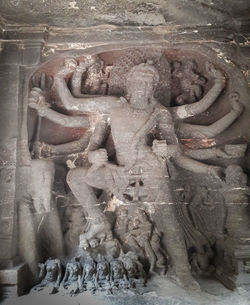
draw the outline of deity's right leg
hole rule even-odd
[[[71,190],[78,201],[84,208],[87,213],[89,218],[102,216],[102,212],[97,205],[97,199],[93,187],[104,189],[106,188],[106,185],[104,177],[105,173],[105,168],[101,168],[94,173],[89,179],[87,175],[88,169],[83,167],[77,168],[69,170],[67,177],[67,182]]]
[[[87,215],[88,223],[86,231],[81,236],[81,243],[87,245],[89,241],[93,238],[97,238],[101,240],[112,237],[110,225],[105,215],[99,207],[97,199],[93,187],[104,189],[106,188],[105,177],[105,167],[101,167],[94,172],[92,172],[89,176],[87,168],[78,168],[70,170],[67,176],[67,182],[73,193],[80,205],[82,205]]]

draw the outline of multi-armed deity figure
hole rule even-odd
[[[207,110],[216,100],[225,86],[225,78],[222,72],[214,68],[212,64],[207,63],[207,74],[214,82],[212,87],[200,101],[191,104],[167,108],[158,103],[153,94],[159,81],[159,74],[152,62],[142,63],[133,67],[127,74],[126,88],[127,94],[126,99],[112,96],[85,96],[77,98],[73,97],[64,79],[74,72],[78,63],[72,59],[68,59],[65,65],[54,75],[54,86],[65,108],[70,111],[76,111],[85,115],[100,114],[87,149],[87,153],[90,166],[70,169],[67,176],[67,182],[74,195],[86,211],[89,221],[88,229],[82,234],[81,239],[85,245],[90,243],[92,239],[97,239],[101,244],[113,239],[111,225],[98,205],[97,198],[93,188],[111,191],[120,201],[130,203],[131,208],[138,207],[143,208],[144,203],[152,203],[155,212],[150,215],[157,231],[162,233],[162,241],[174,264],[177,281],[182,285],[189,288],[196,288],[198,285],[191,275],[182,230],[175,214],[174,200],[168,169],[168,159],[183,168],[199,174],[209,175],[215,179],[220,179],[222,168],[201,163],[189,157],[183,153],[178,140],[178,133],[198,137],[209,135],[214,136],[225,130],[240,114],[243,108],[237,103],[232,105],[232,110],[217,122],[209,126],[192,125],[180,122],[180,120],[197,115]],[[36,88],[31,91],[30,107],[37,109],[40,114],[53,120],[52,110],[44,103],[43,95]],[[105,148],[106,139],[111,134],[113,140],[115,156],[112,161]],[[74,152],[82,150],[82,146],[68,143],[65,147],[66,151],[70,152],[70,144]],[[79,116],[67,116],[67,122],[70,120],[81,126],[81,120]],[[50,146],[43,143],[40,148],[52,152],[56,152],[56,146]],[[86,116],[82,116],[82,125],[86,125]],[[178,131],[174,130],[176,121],[178,121]],[[56,116],[58,123],[60,114]]]

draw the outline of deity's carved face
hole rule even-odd
[[[127,76],[127,92],[130,104],[136,108],[143,109],[147,108],[151,101],[157,84],[159,80],[159,75],[157,70],[152,65],[146,64],[141,64],[131,69]]]

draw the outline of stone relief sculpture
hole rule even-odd
[[[231,94],[231,110],[215,122],[206,126],[188,123],[185,119],[201,114],[216,102],[226,85],[225,73],[208,61],[205,65],[206,76],[199,75],[194,60],[188,60],[184,63],[174,62],[172,77],[179,79],[181,92],[175,100],[177,106],[167,107],[155,98],[155,93],[162,85],[159,62],[167,64],[166,71],[170,71],[166,58],[161,54],[156,63],[150,58],[135,64],[123,76],[124,88],[118,89],[126,93],[122,96],[107,95],[109,82],[104,72],[104,61],[97,56],[87,56],[79,62],[72,58],[66,58],[64,63],[55,73],[53,79],[53,88],[67,114],[52,109],[41,86],[30,88],[29,107],[36,110],[38,115],[64,127],[89,129],[79,139],[71,142],[54,145],[36,141],[36,158],[52,160],[61,155],[69,156],[67,162],[68,167],[67,184],[79,205],[83,207],[87,222],[79,238],[79,250],[83,257],[90,256],[90,260],[82,265],[81,283],[77,288],[79,292],[91,282],[92,290],[103,288],[107,290],[116,287],[131,287],[130,278],[145,278],[145,269],[141,262],[146,259],[148,263],[148,272],[166,273],[170,260],[175,280],[185,288],[198,289],[200,285],[193,279],[190,269],[190,260],[187,253],[187,237],[196,245],[196,253],[193,257],[193,263],[198,269],[214,271],[210,268],[211,253],[204,251],[204,243],[210,243],[191,223],[185,227],[185,219],[190,216],[177,208],[175,204],[178,200],[175,195],[173,179],[171,177],[171,168],[186,170],[196,175],[201,175],[221,185],[227,172],[221,166],[200,162],[214,158],[230,159],[234,157],[234,147],[227,146],[192,149],[186,149],[179,139],[203,139],[212,138],[226,130],[242,113],[243,109],[238,93]],[[100,189],[127,207],[118,206],[115,226],[100,205]],[[66,266],[65,282],[78,282],[81,269],[79,263],[75,262]],[[80,156],[83,160],[83,165],[78,167],[75,161]],[[138,251],[138,257],[129,258],[126,254]],[[208,80],[211,84],[210,89],[205,92],[204,87]],[[76,274],[70,272],[77,266]],[[70,155],[76,156],[72,162]],[[170,83],[164,86],[169,90]],[[70,78],[70,87],[66,81]],[[242,155],[246,147],[239,153]]]

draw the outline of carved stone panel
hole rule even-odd
[[[65,56],[55,57],[40,66],[29,78],[28,117],[27,121],[30,170],[31,179],[27,193],[20,203],[20,216],[29,215],[26,225],[21,228],[22,233],[34,241],[30,257],[24,248],[22,254],[30,264],[37,260],[44,261],[50,257],[57,258],[46,262],[42,267],[46,269],[52,264],[56,265],[57,274],[50,281],[45,274],[39,287],[52,283],[52,293],[58,291],[63,276],[60,270],[61,258],[68,256],[62,287],[70,286],[75,294],[83,289],[112,291],[143,286],[153,273],[170,274],[183,287],[197,290],[198,286],[192,274],[215,276],[228,286],[233,288],[231,275],[236,272],[228,262],[235,258],[231,250],[238,245],[249,245],[249,214],[247,178],[242,167],[248,144],[243,134],[239,134],[234,126],[242,122],[247,111],[246,88],[230,68],[208,53],[196,50],[187,45],[175,48],[160,46],[152,46],[128,48],[92,48],[80,54],[76,52]],[[222,264],[230,275],[224,275],[219,271]]]

